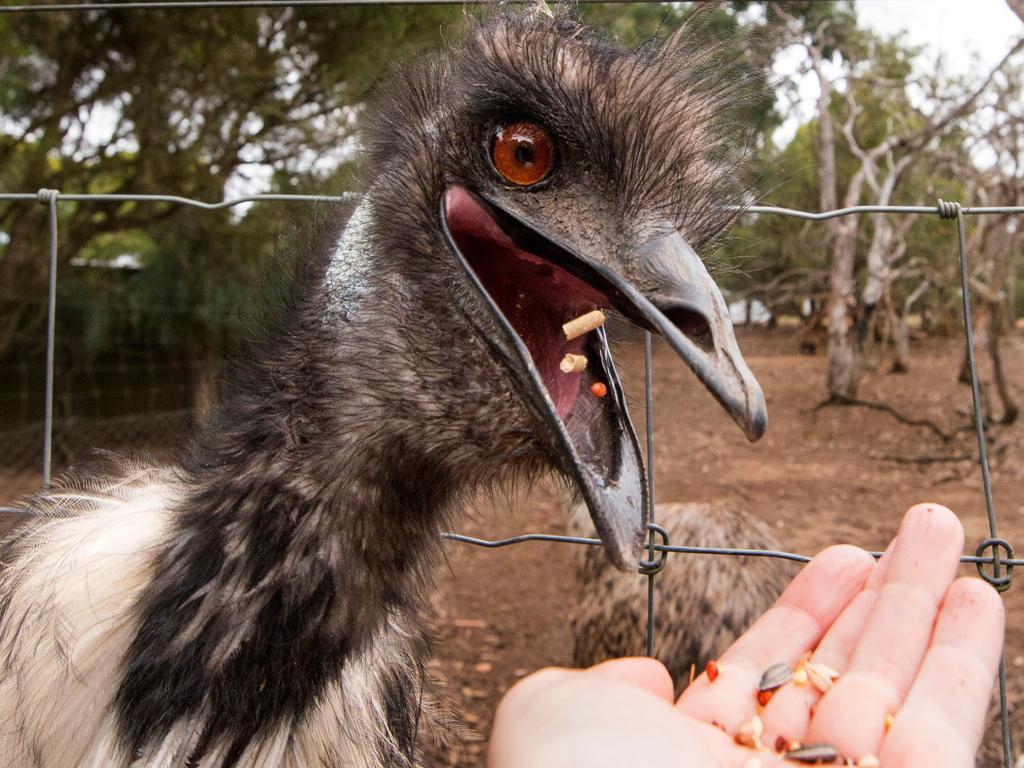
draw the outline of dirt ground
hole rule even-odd
[[[906,508],[925,499],[942,503],[958,512],[967,530],[967,555],[989,534],[972,430],[947,443],[928,429],[901,424],[890,415],[862,408],[834,407],[813,411],[823,392],[825,357],[799,355],[797,339],[785,332],[747,331],[739,339],[748,361],[766,393],[770,416],[770,430],[760,442],[751,445],[671,351],[655,342],[655,445],[657,497],[659,501],[722,500],[743,506],[773,525],[789,551],[812,554],[832,543],[850,543],[869,549],[884,549]],[[571,662],[572,640],[567,620],[574,598],[574,569],[566,544],[532,542],[496,550],[451,544],[448,569],[440,576],[437,599],[439,640],[433,667],[469,725],[486,735],[499,696],[528,670]],[[860,397],[890,404],[910,417],[930,419],[947,432],[970,425],[970,388],[956,382],[962,347],[954,341],[930,340],[917,346],[908,374],[869,373],[861,386]],[[494,538],[522,532],[564,533],[566,515],[552,487],[543,485],[506,500],[481,500],[459,532]],[[1000,536],[1019,544],[1024,533],[1024,425],[990,429],[995,500]],[[1012,700],[1024,699],[1024,598],[1017,583],[1006,595],[1008,626],[1006,657]],[[633,398],[632,411],[638,432],[643,430],[641,345],[629,344],[616,351],[617,366]],[[433,755],[431,765],[484,766],[485,739],[468,740],[461,754]],[[1008,346],[1004,355],[1019,389],[1024,377],[1024,341],[1017,337]],[[992,728],[981,765],[1001,765]],[[973,576],[974,568],[964,566],[961,573]],[[1024,736],[1019,730],[1013,736],[1018,745]]]
[[[973,432],[966,430],[947,443],[925,428],[903,425],[888,414],[862,408],[813,408],[822,396],[826,359],[798,354],[798,341],[789,331],[748,331],[741,333],[740,344],[767,397],[771,423],[765,438],[751,445],[671,351],[655,342],[655,427],[657,500],[661,501],[720,500],[743,506],[770,523],[790,551],[811,554],[830,544],[845,542],[871,549],[882,549],[892,535],[904,510],[915,502],[932,499],[956,510],[966,526],[969,555],[988,532]],[[528,543],[496,550],[450,543],[448,567],[439,575],[436,598],[438,642],[432,666],[469,728],[486,735],[498,699],[519,677],[542,666],[569,664],[573,645],[567,619],[575,595],[573,560],[566,544]],[[929,340],[916,345],[909,374],[868,373],[860,397],[887,403],[912,417],[930,419],[948,433],[970,424],[970,389],[956,381],[962,347],[954,340]],[[542,485],[479,501],[457,531],[492,538],[523,532],[563,533],[567,515],[550,485]],[[1024,425],[991,428],[993,482],[1000,535],[1024,549]],[[1006,657],[1012,701],[1024,700],[1024,598],[1017,582],[1007,594],[1008,624]],[[643,431],[641,344],[627,343],[616,351],[617,365],[632,397],[632,411],[638,432]],[[484,766],[485,738],[469,735],[460,754],[431,752],[429,765]],[[1024,338],[1009,340],[1004,356],[1019,395],[1024,397]],[[989,745],[982,765],[1001,765]],[[1024,705],[1013,713],[1021,723]]]

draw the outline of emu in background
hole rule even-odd
[[[692,664],[699,675],[708,661],[718,658],[755,620],[771,606],[799,570],[795,563],[762,557],[689,554],[670,554],[665,568],[655,577],[654,655],[668,667],[678,695],[688,684]],[[582,547],[577,556],[578,600],[571,619],[574,642],[574,666],[589,666],[613,657],[646,655],[647,578],[614,570],[600,551],[593,547]],[[700,547],[783,550],[764,522],[743,511],[719,504],[657,504],[654,519],[668,532],[670,544]],[[568,529],[573,536],[594,536],[594,529],[584,506],[578,504],[571,510]]]

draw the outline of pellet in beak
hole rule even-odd
[[[587,360],[586,356],[569,353],[565,355],[560,364],[560,369],[564,374],[581,373],[587,366]]]
[[[606,319],[604,313],[599,310],[593,310],[575,318],[562,326],[565,336],[567,340],[573,340],[600,327],[604,324]]]

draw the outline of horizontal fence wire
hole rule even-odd
[[[298,203],[349,203],[360,199],[360,193],[351,192],[333,195],[295,194],[257,194],[241,196],[216,202],[209,202],[176,195],[150,194],[111,194],[67,193],[56,191],[56,200],[67,202],[134,202],[175,204],[207,210],[221,210],[247,203],[271,202]],[[822,221],[852,215],[880,213],[935,215],[943,219],[943,200],[935,206],[907,205],[859,205],[822,212],[811,212],[769,205],[731,206],[731,210],[735,210],[750,214],[768,214],[813,221]],[[1024,206],[969,206],[959,208],[965,216],[978,215],[1024,214]],[[52,190],[41,190],[37,192],[17,193],[0,193],[0,200],[31,202],[46,202]]]
[[[973,410],[990,537],[979,544],[974,556],[961,556],[961,563],[975,565],[981,578],[1003,593],[1011,586],[1013,568],[1024,565],[1024,559],[1015,558],[1012,545],[998,536],[985,437],[983,413],[973,342],[965,216],[1024,214],[1024,206],[966,207],[939,199],[936,206],[862,205],[820,212],[810,212],[767,205],[737,206],[731,209],[749,215],[774,215],[812,221],[821,221],[861,214],[907,214],[930,215],[956,224],[967,354],[971,377]],[[53,365],[58,244],[58,203],[110,203],[131,202],[179,205],[210,211],[252,203],[352,203],[360,197],[356,193],[328,195],[254,194],[211,203],[176,195],[63,193],[52,189],[42,189],[34,193],[0,193],[0,200],[46,204],[49,215],[49,264],[43,472],[44,487],[50,483],[53,406]],[[686,546],[671,543],[665,530],[654,522],[653,408],[651,345],[650,333],[645,333],[644,342],[647,446],[648,526],[647,561],[641,561],[639,571],[648,578],[646,643],[648,655],[653,655],[655,579],[670,553],[773,558],[804,563],[812,559],[805,555],[775,550]],[[335,5],[368,4],[365,0],[290,0],[283,2],[194,0],[190,2],[150,3],[103,3],[103,8],[138,8],[263,7],[277,5]],[[445,540],[487,548],[499,548],[529,542],[552,542],[588,546],[602,545],[599,539],[537,533],[529,533],[493,540],[443,532]],[[1011,767],[1012,756],[1006,688],[1005,660],[1001,658],[998,673],[1002,727],[1004,768]],[[90,10],[100,7],[93,4],[2,6],[0,11],[33,10]],[[444,0],[375,0],[377,4],[432,3]],[[26,512],[19,508],[0,508],[0,512]],[[870,552],[875,559],[882,553]]]
[[[108,10],[192,10],[211,9],[340,6],[404,5],[408,6],[427,5],[493,5],[498,0],[170,0],[166,2],[123,2],[37,3],[0,6],[0,13],[61,12],[78,12]],[[576,0],[586,3],[636,4],[638,0]],[[532,4],[538,0],[500,0],[505,3],[522,4]]]
[[[542,542],[601,547],[604,543],[599,539],[555,534],[525,533],[499,539],[489,539],[444,531],[440,536],[444,540],[489,549],[497,549],[529,542]],[[776,559],[801,563],[810,563],[812,556],[780,550],[690,546],[655,543],[644,545],[658,553],[718,556],[738,556]],[[964,555],[959,558],[962,565],[991,565],[995,562],[993,556],[978,556]],[[1024,567],[1024,558],[1000,558],[999,562],[1006,567]],[[28,513],[30,509],[23,507],[0,506],[0,512],[13,515]],[[884,554],[880,551],[867,551],[876,560]]]
[[[813,560],[811,556],[778,550],[752,549],[721,547],[701,547],[654,543],[645,545],[658,552],[685,554],[762,557],[779,559],[802,563],[807,563]],[[442,538],[452,541],[487,548],[499,548],[531,541],[554,542],[590,546],[603,546],[601,539],[550,534],[529,533],[493,540],[452,533],[443,533]],[[959,561],[964,564],[983,565],[991,565],[996,560],[991,556],[962,556]],[[1004,566],[1015,567],[1024,566],[1024,558],[1000,558],[999,562]],[[885,553],[879,551],[870,551],[867,553],[877,560]],[[652,526],[653,530],[659,530],[660,526]]]

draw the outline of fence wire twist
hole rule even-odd
[[[963,207],[959,203],[939,200],[936,206],[863,205],[821,212],[809,212],[772,206],[751,206],[743,209],[746,213],[782,216],[814,221],[871,213],[920,214],[937,216],[940,220],[955,221],[958,246],[964,322],[980,468],[990,536],[979,544],[974,556],[961,556],[960,562],[975,565],[981,578],[1002,593],[1011,586],[1014,567],[1024,565],[1024,559],[1015,558],[1012,545],[998,535],[987,449],[981,395],[974,348],[965,217],[969,215],[1024,214],[1024,206]],[[62,202],[101,203],[139,202],[176,204],[211,211],[259,202],[304,203],[347,203],[357,195],[305,195],[261,194],[244,196],[212,203],[174,195],[111,194],[66,194],[54,189],[42,189],[34,193],[0,193],[0,200],[37,202],[48,208],[49,259],[44,422],[42,473],[44,488],[51,483],[54,361],[58,259],[58,204]],[[671,543],[666,530],[655,523],[652,338],[650,332],[644,332],[644,354],[649,537],[647,545],[648,559],[641,562],[639,571],[648,579],[646,642],[647,654],[653,656],[656,574],[665,566],[669,553],[773,558],[804,563],[812,559],[806,555],[774,550],[687,546]],[[549,534],[531,533],[495,540],[443,532],[445,540],[488,548],[497,548],[537,541],[599,547],[599,539]],[[1007,703],[1005,659],[1001,659],[998,671],[1002,727],[1004,768],[1010,768],[1012,759]],[[242,2],[109,3],[104,7],[131,7],[217,7],[276,4],[249,0]],[[63,6],[8,6],[0,11],[65,9],[80,10],[91,4],[70,4]],[[289,0],[294,5],[344,5],[358,0]],[[437,2],[441,0],[411,0],[415,2]],[[871,552],[876,559],[883,553]]]

